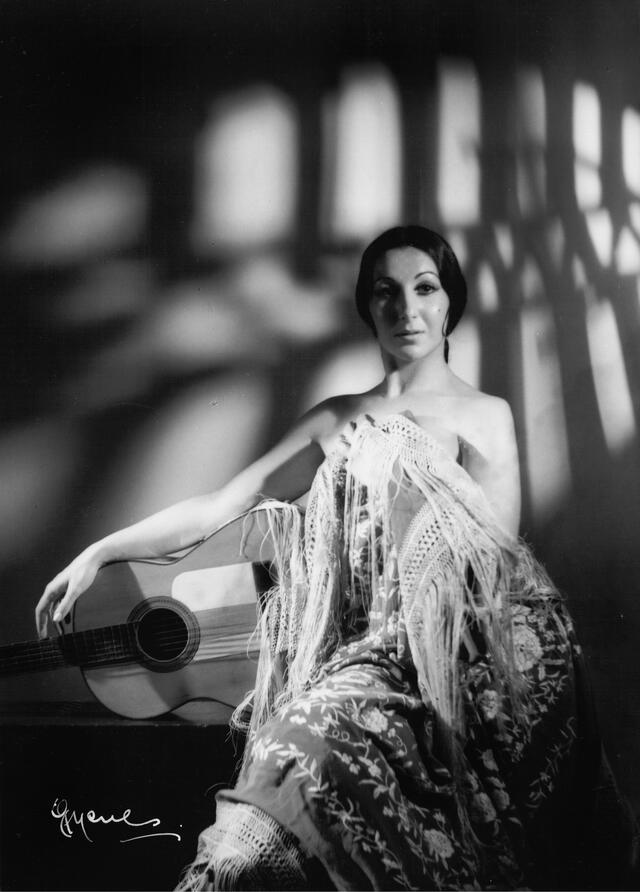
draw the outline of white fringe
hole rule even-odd
[[[274,563],[276,582],[261,620],[262,647],[245,759],[258,729],[279,709],[312,683],[336,648],[354,633],[356,620],[365,616],[371,641],[394,649],[401,655],[408,646],[423,698],[434,707],[455,763],[456,742],[464,739],[464,713],[460,680],[460,653],[469,626],[480,628],[515,721],[527,724],[526,685],[514,661],[509,604],[556,593],[551,583],[524,543],[504,533],[481,489],[426,431],[404,415],[395,415],[379,424],[366,415],[350,425],[345,449],[331,454],[316,474],[304,522],[299,508],[280,502],[265,503],[271,536],[277,549]],[[246,703],[235,712],[236,726],[241,726]]]

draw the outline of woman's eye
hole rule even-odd
[[[416,288],[416,292],[419,294],[430,294],[437,290],[435,285],[428,283],[420,283]]]

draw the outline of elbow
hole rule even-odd
[[[263,478],[259,491],[265,497],[290,502],[295,501],[308,491],[318,468],[322,463],[325,457],[324,451],[318,440],[310,439],[292,455],[275,469]]]
[[[199,499],[199,508],[197,524],[200,538],[205,538],[220,527],[256,506],[262,499],[258,485],[248,488],[240,487],[232,483]]]

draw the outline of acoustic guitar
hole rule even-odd
[[[79,667],[90,690],[111,711],[128,718],[149,718],[167,713],[196,698],[216,700],[227,705],[236,705],[254,685],[259,644],[254,636],[258,613],[252,561],[269,562],[273,557],[273,547],[269,538],[265,512],[258,508],[230,521],[197,546],[183,553],[157,561],[141,560],[111,563],[100,570],[93,584],[78,598],[64,623],[56,623],[57,635],[44,639],[0,646],[0,674],[49,670],[70,665]]]

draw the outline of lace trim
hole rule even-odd
[[[194,892],[207,889],[226,890],[294,890],[304,888],[306,881],[304,866],[305,858],[293,836],[268,814],[255,805],[218,800],[216,823],[201,833],[196,858],[179,883],[176,892]]]

